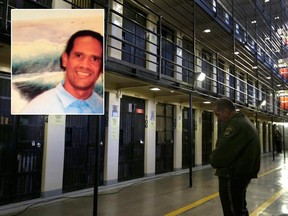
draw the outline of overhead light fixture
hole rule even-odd
[[[260,106],[265,106],[266,105],[266,101],[265,98],[262,102],[261,100]]]
[[[256,22],[258,21],[254,20],[250,22],[253,24],[258,23]]]
[[[280,18],[281,17],[277,16],[274,18],[275,20],[280,19]]]
[[[252,69],[257,69],[258,67],[257,66],[253,66]]]
[[[269,2],[271,0],[266,0],[263,2]]]
[[[239,51],[235,51],[234,53],[235,55],[239,55],[240,54]]]
[[[269,77],[266,77],[266,79],[270,80],[271,79],[270,75]]]
[[[160,91],[160,88],[156,87],[151,87],[150,90],[153,91]]]
[[[277,84],[277,87],[281,87],[281,84]]]
[[[206,29],[202,32],[206,33],[210,33],[212,31],[210,29]]]
[[[200,81],[204,81],[206,76],[206,74],[202,72],[196,72],[195,75],[195,80]]]
[[[211,102],[209,101],[204,101],[203,104],[211,104]]]

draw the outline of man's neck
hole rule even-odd
[[[64,88],[64,89],[74,97],[80,100],[85,100],[91,96],[93,90],[87,89],[89,90],[76,89],[69,86],[65,85],[65,82],[63,86]]]

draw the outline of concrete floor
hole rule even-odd
[[[169,216],[177,215],[186,216],[219,216],[223,215],[218,194],[218,181],[214,174],[214,170],[208,166],[194,169],[192,177],[193,183],[192,188],[189,187],[189,179],[187,170],[165,174],[148,178],[144,178],[125,182],[110,186],[99,186],[98,209],[93,212],[93,189],[89,189],[67,194],[55,199],[39,199],[0,207],[0,215],[11,216],[21,215],[22,216],[124,216],[160,216],[164,215]],[[248,188],[247,194],[248,208],[251,216],[261,215],[262,216],[281,216],[288,215],[288,168],[285,162],[283,153],[278,155],[275,154],[275,160],[273,161],[272,154],[263,155],[259,178],[252,181]]]

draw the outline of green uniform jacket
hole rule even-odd
[[[260,144],[256,127],[252,123],[243,113],[236,113],[231,119],[226,122],[216,144],[216,149],[211,153],[210,158],[210,162],[213,168],[216,168],[216,173],[214,174],[221,177],[242,178],[256,178],[260,168]]]

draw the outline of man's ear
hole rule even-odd
[[[68,54],[65,52],[64,52],[61,57],[61,64],[62,68],[66,68],[68,59]]]

